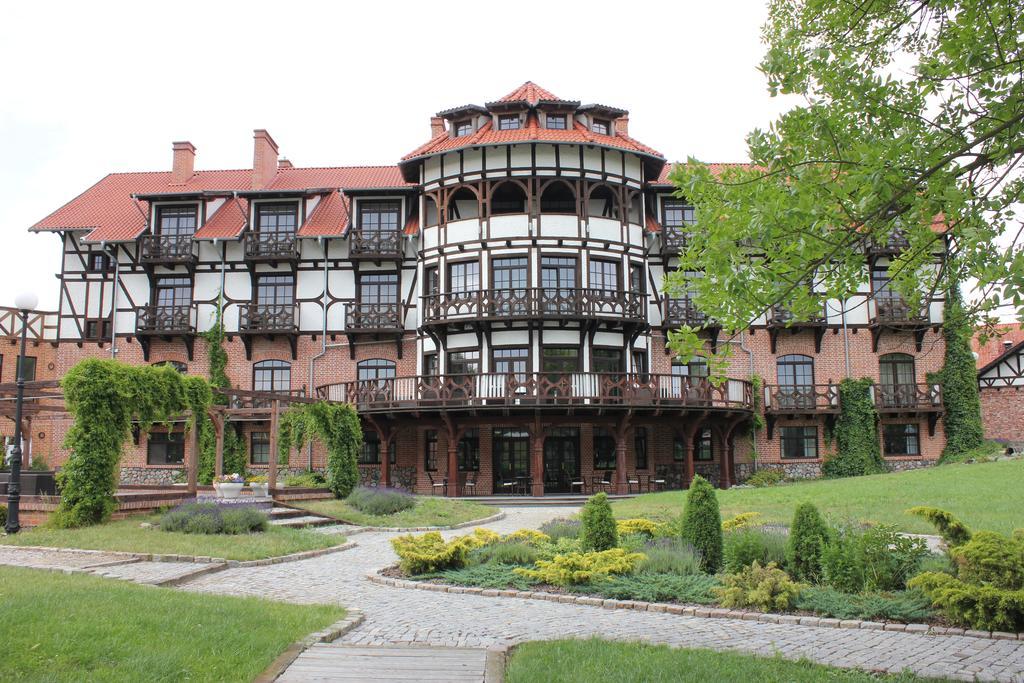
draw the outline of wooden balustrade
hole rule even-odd
[[[402,330],[404,326],[403,306],[397,302],[392,303],[353,303],[346,306],[345,331],[358,331],[365,332]]]
[[[665,325],[674,328],[684,325],[694,328],[704,327],[713,324],[712,320],[695,306],[691,298],[686,297],[682,298],[665,298],[664,303],[664,309],[663,320]]]
[[[197,260],[197,247],[192,235],[145,235],[140,240],[140,260],[144,263],[183,263]]]
[[[295,308],[295,304],[248,304],[241,307],[239,321],[239,328],[240,332],[261,333],[291,333],[297,331]]]
[[[361,258],[366,259],[401,258],[403,251],[401,241],[402,237],[400,232],[396,230],[384,231],[364,231],[354,227],[350,237],[350,257],[356,259]]]
[[[180,305],[152,305],[139,307],[136,312],[136,334],[182,334],[195,333],[197,328],[197,308],[196,303]]]
[[[57,312],[29,311],[25,325],[27,329],[26,338],[32,341],[55,340],[57,328]],[[0,337],[16,338],[20,337],[22,330],[22,319],[20,311],[12,307],[0,307]]]
[[[838,412],[840,407],[838,385],[831,383],[827,384],[791,385],[769,385],[765,387],[765,411],[775,413],[801,413]]]
[[[943,410],[941,387],[937,384],[880,384],[873,387],[876,406],[879,412],[924,412],[939,411]]]
[[[889,292],[887,293],[876,293],[871,310],[872,314],[871,319],[874,324],[899,325],[903,324],[920,325],[928,325],[930,317],[927,306],[917,311],[913,310],[902,296]]]
[[[428,324],[441,324],[477,319],[507,320],[524,319],[583,319],[600,318],[641,323],[646,320],[646,295],[638,292],[584,288],[509,288],[511,289],[478,290],[424,295],[424,322]]]
[[[298,241],[293,233],[261,232],[253,232],[245,235],[244,243],[245,247],[245,259],[252,261],[294,260],[298,258]]]

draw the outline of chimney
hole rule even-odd
[[[252,189],[263,189],[269,184],[275,175],[278,167],[278,146],[268,132],[263,129],[255,129],[254,134],[254,150],[252,184]]]
[[[434,116],[430,118],[431,134],[431,138],[437,137],[439,135],[445,132],[444,121],[441,117]]]
[[[618,134],[628,136],[628,126],[629,120],[628,116],[623,116],[615,120],[615,132]]]
[[[293,168],[292,162],[286,158],[283,157],[278,160],[278,168]]]
[[[185,184],[194,174],[194,165],[196,149],[192,143],[186,141],[172,142],[173,155],[172,174],[171,184]]]

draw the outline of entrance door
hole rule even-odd
[[[529,450],[530,438],[529,433],[523,430],[509,429],[495,429],[493,433],[493,452],[495,481],[493,490],[498,494],[520,493],[529,486],[530,465],[529,460]]]
[[[562,428],[551,430],[544,443],[544,487],[545,493],[563,493],[570,492],[570,483],[578,478],[580,470],[579,443],[579,430],[575,428]]]

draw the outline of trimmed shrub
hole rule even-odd
[[[516,568],[515,572],[525,577],[544,583],[560,586],[598,581],[612,574],[628,574],[634,572],[638,564],[645,558],[642,553],[628,553],[620,548],[613,548],[608,550],[592,552],[557,555],[551,560],[537,560],[536,569]]]
[[[722,562],[722,525],[719,508],[715,492],[710,483],[699,475],[695,475],[689,490],[681,530],[682,538],[692,544],[700,554],[702,559],[702,569],[709,574],[717,572]]]
[[[648,539],[666,535],[667,529],[666,525],[643,518],[617,520],[617,530],[619,535],[639,534],[644,536]]]
[[[1024,590],[1008,590],[989,585],[970,584],[948,574],[929,572],[914,577],[909,583],[910,587],[922,590],[932,602],[933,606],[941,610],[946,618],[955,624],[979,630],[1018,632],[1024,630]]]
[[[779,566],[784,564],[786,557],[787,536],[783,533],[759,528],[737,529],[724,535],[723,544],[723,568],[729,572],[739,572],[756,562],[763,566],[773,563]]]
[[[625,576],[612,576],[596,584],[581,586],[576,589],[582,592],[593,592],[607,599],[636,600],[652,602],[671,602],[706,604],[714,602],[716,598],[712,590],[719,585],[715,578],[704,574],[698,574],[683,576],[668,574],[641,574]]]
[[[501,542],[510,543],[520,543],[532,546],[537,546],[543,544],[550,543],[552,539],[548,535],[536,530],[530,529],[520,529],[503,537]]]
[[[791,609],[799,595],[803,586],[791,580],[789,576],[773,562],[763,567],[757,561],[740,572],[726,575],[722,578],[723,586],[714,590],[722,606],[728,608],[737,608],[752,607],[764,611],[786,611]]]
[[[922,517],[934,525],[950,549],[963,544],[971,540],[971,531],[964,523],[950,513],[935,507],[919,506],[907,510],[908,513]]]
[[[758,488],[775,486],[785,481],[785,475],[782,470],[771,468],[767,468],[758,470],[742,483]]]
[[[388,516],[415,507],[416,501],[412,495],[402,490],[391,488],[357,487],[344,501],[363,513],[378,516]]]
[[[522,542],[512,542],[502,541],[497,543],[482,546],[471,551],[468,562],[472,565],[490,563],[505,565],[533,565],[541,556],[539,551],[534,547]]]
[[[843,619],[888,620],[908,623],[928,621],[935,616],[930,601],[922,592],[915,590],[892,593],[876,593],[854,594],[843,593],[827,587],[812,587],[802,590],[796,602],[796,608],[809,611],[821,616]]]
[[[463,542],[461,537],[446,543],[439,532],[430,532],[419,536],[409,535],[398,536],[391,541],[393,548],[400,559],[400,566],[407,574],[415,575],[425,574],[446,569],[457,569],[465,566],[471,543]]]
[[[979,531],[966,544],[950,549],[949,554],[956,566],[958,579],[970,584],[987,584],[998,588],[1015,590],[1024,588],[1024,543],[1018,537],[1008,538],[995,532]]]
[[[266,514],[251,507],[239,506],[228,507],[210,503],[190,503],[175,507],[161,516],[159,527],[162,531],[195,534],[217,534],[234,535],[265,531],[268,523]]]
[[[823,578],[827,585],[847,593],[859,593],[867,591],[892,591],[905,589],[909,577],[914,575],[920,563],[929,553],[923,540],[904,536],[892,525],[879,525],[863,531],[851,528],[843,529],[830,540],[822,555]]]
[[[562,554],[583,552],[582,540],[575,538],[564,538],[564,537],[549,543],[537,546],[536,549],[539,554],[539,559],[551,560],[557,555]]]
[[[588,499],[581,512],[581,530],[580,537],[585,551],[605,551],[616,547],[618,543],[618,534],[615,520],[606,494],[601,492]]]
[[[821,574],[821,558],[828,540],[829,533],[828,528],[815,506],[810,503],[802,503],[797,507],[791,527],[786,552],[786,566],[793,577],[799,581],[816,582]]]
[[[761,517],[761,513],[757,512],[747,512],[741,513],[730,519],[723,521],[722,526],[723,531],[730,531],[751,526]]]
[[[562,538],[569,538],[574,539],[580,537],[581,527],[581,521],[574,519],[558,518],[544,523],[540,528],[541,532],[547,534],[552,541],[556,541]]]
[[[299,488],[325,488],[328,482],[322,473],[315,471],[311,472],[304,472],[300,474],[292,474],[284,478],[284,482],[285,486]]]
[[[641,551],[647,557],[639,565],[638,572],[642,573],[663,574],[672,574],[682,576],[701,574],[701,559],[699,554],[689,542],[678,539],[661,538],[647,542]]]

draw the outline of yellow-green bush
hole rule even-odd
[[[766,611],[785,611],[792,608],[803,586],[791,580],[789,576],[773,562],[763,567],[757,561],[736,574],[728,574],[722,577],[723,587],[712,589],[719,598],[720,604],[727,608],[738,608],[751,607]]]
[[[488,529],[478,528],[472,533],[445,542],[439,532],[430,532],[419,536],[405,535],[392,539],[392,545],[401,560],[400,567],[407,573],[413,575],[428,573],[444,569],[457,569],[465,566],[469,551],[497,541],[501,537],[496,533]]]
[[[453,542],[461,543],[471,550],[475,548],[497,542],[501,538],[499,534],[489,529],[483,528],[476,528],[472,533],[453,539]]]
[[[551,542],[551,538],[546,533],[531,529],[520,529],[503,537],[503,542],[516,543],[523,543],[528,545],[535,546]]]
[[[598,581],[614,574],[628,574],[633,572],[645,557],[643,553],[629,553],[620,547],[603,551],[557,555],[551,560],[537,560],[536,569],[516,568],[515,573],[536,581],[560,586]]]
[[[748,527],[752,525],[761,517],[761,513],[757,512],[744,512],[722,522],[722,527],[723,531],[728,531]]]
[[[618,520],[616,524],[618,533],[621,536],[633,534],[641,534],[649,538],[653,538],[666,535],[668,530],[666,525],[643,518],[635,518],[633,519]]]

